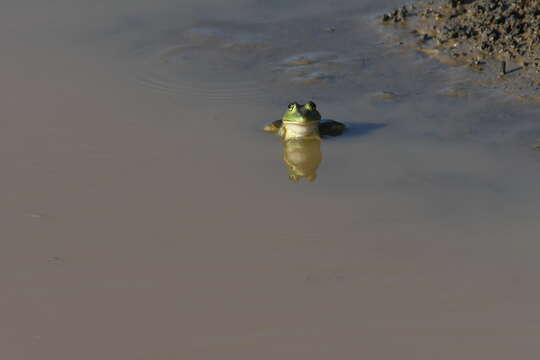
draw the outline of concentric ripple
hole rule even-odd
[[[314,84],[331,82],[338,78],[345,70],[345,66],[352,61],[337,53],[329,51],[315,51],[297,54],[283,59],[273,70],[276,72],[282,72],[293,83]]]
[[[285,87],[297,87],[298,91],[307,86],[335,86],[343,79],[350,80],[350,68],[359,61],[355,55],[333,50],[331,46],[314,45],[308,42],[287,37],[288,31],[277,28],[268,29],[256,27],[247,28],[232,24],[223,24],[219,27],[199,27],[188,29],[168,40],[168,45],[158,45],[143,50],[135,56],[143,61],[135,78],[140,85],[153,90],[181,96],[188,99],[202,98],[209,102],[226,102],[238,104],[267,102],[269,93],[275,93]]]
[[[258,71],[258,53],[265,48],[258,39],[244,36],[220,36],[220,32],[214,29],[203,29],[196,31],[191,30],[178,45],[157,49],[147,49],[138,55],[143,59],[139,72],[134,76],[137,83],[150,89],[164,93],[175,94],[188,98],[202,98],[206,101],[237,103],[254,102],[263,101],[265,94],[265,82]]]

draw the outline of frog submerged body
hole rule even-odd
[[[325,120],[321,121],[321,116],[316,107],[315,103],[311,101],[303,105],[296,103],[290,103],[287,110],[281,119],[273,122],[265,127],[264,130],[270,132],[277,132],[285,142],[291,139],[319,138],[322,136],[337,136],[342,134],[346,128],[344,124],[331,120]]]

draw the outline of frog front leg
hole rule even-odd
[[[337,121],[331,120],[323,120],[319,125],[319,132],[321,136],[338,136],[342,134],[346,129],[346,125]]]
[[[275,133],[279,131],[282,126],[283,122],[282,120],[276,120],[269,124],[264,127],[264,131]]]

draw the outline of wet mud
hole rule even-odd
[[[397,31],[405,31],[412,35],[405,41],[404,45],[412,46],[448,64],[461,65],[472,71],[486,74],[478,83],[504,89],[511,96],[524,100],[540,100],[540,4],[536,1],[525,1],[477,0],[465,1],[452,0],[448,1],[417,1],[384,14],[380,18],[384,24],[393,24],[397,26]]]

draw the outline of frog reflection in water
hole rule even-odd
[[[277,133],[281,136],[284,146],[284,153],[283,158],[288,168],[290,180],[297,181],[303,177],[310,181],[316,180],[316,172],[322,159],[322,154],[320,150],[320,140],[321,136],[337,136],[342,134],[346,128],[344,124],[331,120],[325,120],[321,121],[321,114],[317,111],[315,103],[309,102],[303,105],[296,103],[289,104],[288,109],[281,120],[277,120],[266,126],[264,130],[270,132]]]

